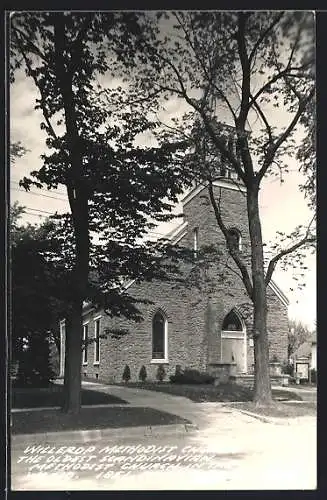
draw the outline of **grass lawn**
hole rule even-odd
[[[167,393],[174,395],[183,396],[188,398],[195,402],[227,402],[232,401],[243,402],[252,401],[253,397],[253,393],[252,389],[233,383],[227,383],[216,386],[210,385],[201,385],[173,384],[166,382],[160,383],[144,382],[146,383],[136,382],[127,383],[127,387],[134,387]],[[300,396],[290,391],[276,389],[272,391],[275,399],[294,400],[303,400]]]
[[[190,421],[181,418],[175,415],[150,408],[132,407],[127,407],[101,408],[82,408],[79,416],[65,414],[58,410],[49,409],[40,411],[12,413],[12,420],[13,424],[11,430],[13,435],[22,434],[31,434],[45,432],[69,430],[73,430],[132,427],[191,423]]]
[[[299,390],[303,389],[304,390],[311,390],[317,389],[317,384],[311,384],[307,383],[305,384],[290,384],[290,388],[293,388],[297,390],[299,389]]]
[[[284,418],[288,418],[304,416],[316,416],[317,412],[317,404],[310,402],[303,402],[299,403],[293,402],[277,403],[271,407],[256,407],[253,403],[247,402],[249,403],[240,403],[236,405],[231,404],[227,406],[229,406],[238,409],[248,411],[255,414],[265,416]]]
[[[58,385],[54,385],[48,388],[26,388],[22,389],[16,388],[12,388],[12,408],[34,408],[41,407],[62,406],[63,400],[63,386]],[[108,394],[90,390],[82,389],[82,405],[113,404],[127,404],[127,402],[115,396]]]

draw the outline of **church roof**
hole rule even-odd
[[[246,188],[240,181],[233,178],[227,178],[223,176],[220,179],[213,181],[213,186],[220,187],[236,191],[246,192]],[[207,188],[207,184],[199,184],[192,189],[182,200],[183,207],[188,203],[203,190]]]
[[[303,343],[298,347],[298,349],[291,355],[292,359],[294,357],[298,358],[300,357],[307,358],[305,357],[310,357],[311,353],[311,349],[312,343],[308,341],[307,341]]]

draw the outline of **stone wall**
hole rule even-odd
[[[152,318],[158,308],[164,312],[168,322],[168,363],[164,364],[167,374],[166,379],[175,372],[176,365],[207,371],[209,363],[216,363],[221,361],[220,333],[224,317],[236,306],[250,301],[235,267],[228,257],[224,237],[218,228],[208,196],[204,190],[184,205],[185,218],[188,222],[187,233],[178,244],[193,248],[193,229],[198,228],[199,246],[211,244],[218,245],[222,252],[221,263],[208,269],[209,283],[215,283],[214,289],[206,280],[201,288],[190,284],[182,287],[173,283],[159,282],[132,284],[127,291],[134,297],[140,299],[150,299],[154,303],[147,305],[140,305],[144,320],[139,323],[116,318],[112,319],[102,311],[89,311],[85,316],[85,321],[89,321],[89,335],[94,335],[94,318],[101,314],[100,334],[107,328],[121,328],[128,329],[129,333],[119,338],[108,337],[100,340],[100,364],[94,365],[94,344],[88,345],[88,363],[81,368],[83,377],[99,378],[104,380],[120,382],[126,364],[130,366],[132,380],[137,380],[142,364],[146,367],[148,379],[155,379],[158,363],[152,360]],[[219,201],[226,226],[238,229],[242,236],[242,252],[244,257],[249,254],[249,240],[245,196],[237,190],[229,190],[216,187],[214,192]],[[287,359],[287,339],[288,325],[286,308],[272,290],[269,289],[268,331],[272,357],[275,353],[282,362]],[[250,372],[253,364],[253,348],[251,344],[251,320],[247,320],[247,365]],[[226,261],[233,269],[226,272]],[[220,273],[224,269],[224,279],[221,280]],[[184,265],[184,272],[188,272],[189,268]]]
[[[92,363],[94,349],[94,345],[89,346],[89,364],[83,366],[83,374],[87,377],[95,377],[98,372],[98,378],[121,382],[124,368],[126,364],[130,367],[132,380],[138,380],[139,372],[142,365],[146,366],[147,374],[149,379],[155,379],[159,363],[152,360],[152,319],[155,313],[159,309],[164,312],[168,323],[168,363],[164,364],[167,375],[166,379],[175,372],[176,365],[188,366],[201,369],[202,335],[202,307],[201,302],[197,305],[193,304],[192,314],[188,315],[188,305],[192,305],[192,299],[187,292],[174,288],[172,284],[159,282],[137,284],[131,286],[130,292],[132,296],[140,299],[147,297],[154,301],[152,305],[140,306],[144,319],[140,324],[122,319],[112,319],[103,313],[101,320],[101,334],[107,328],[127,329],[129,333],[118,338],[113,338],[111,334],[105,339],[100,340],[100,363],[98,367]],[[87,319],[92,323],[92,318],[88,315]],[[92,316],[96,317],[99,312],[94,312]]]

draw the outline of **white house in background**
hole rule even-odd
[[[294,363],[295,373],[299,374],[301,378],[305,379],[309,379],[309,370],[317,370],[317,346],[316,331],[310,336],[309,340],[300,345],[291,357]]]

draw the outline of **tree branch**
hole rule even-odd
[[[254,107],[257,111],[265,125],[269,139],[268,143],[269,142],[271,143],[273,142],[271,126],[269,124],[268,120],[265,115],[258,103],[255,101],[254,100],[253,105]],[[252,98],[252,94],[250,94],[250,98]]]
[[[241,105],[240,112],[237,118],[236,126],[243,131],[245,127],[249,105],[248,106],[250,95],[250,67],[249,60],[246,48],[245,34],[246,24],[246,14],[241,11],[238,15],[238,31],[236,37],[237,37],[238,51],[242,69],[242,86]]]
[[[286,77],[284,76],[289,76],[293,78],[299,77],[303,77],[303,75],[295,74],[291,74],[292,71],[296,71],[301,72],[299,71],[304,70],[307,66],[311,65],[313,61],[310,60],[305,64],[299,67],[290,67],[286,66],[283,70],[277,73],[260,88],[254,96],[254,97],[250,98],[249,103],[249,110],[252,105],[260,96],[262,94],[274,83],[280,79]]]
[[[31,51],[35,54],[39,56],[43,61],[47,62],[47,60],[45,56],[40,50],[31,40],[29,36],[22,30],[13,24],[12,23],[12,27],[14,32],[16,31],[16,39],[20,39],[17,35],[18,32],[21,37],[23,37],[25,41],[32,50]],[[20,49],[21,51],[21,47],[20,45]]]
[[[226,263],[225,266],[228,269],[234,273],[239,279],[243,281],[242,276],[234,269]]]
[[[309,101],[313,98],[315,91],[315,87],[313,87],[307,96],[300,101],[298,109],[296,113],[291,122],[284,132],[280,135],[279,139],[272,144],[268,149],[263,165],[256,175],[258,182],[260,182],[269,167],[273,161],[276,153],[278,149],[286,139],[287,139],[294,129],[302,115]]]
[[[199,56],[192,42],[188,32],[176,12],[174,15],[183,31],[186,39],[193,51],[195,56],[203,71],[204,75],[208,82],[208,88],[212,87],[221,97],[226,104],[232,115],[235,123],[237,118],[235,112],[232,107],[230,102],[227,97],[222,90],[218,87],[214,81],[214,75],[210,76],[204,63],[204,59]]]
[[[253,59],[258,48],[272,29],[276,26],[283,16],[285,12],[280,12],[282,13],[277,14],[273,21],[261,35],[258,39],[254,45],[252,50],[249,56],[249,64],[251,65]]]
[[[252,299],[253,291],[253,287],[250,278],[249,274],[245,265],[240,256],[239,252],[231,247],[229,247],[230,254],[240,271],[242,276],[242,279],[249,297]],[[212,180],[209,179],[208,186],[209,194],[211,203],[214,210],[215,215],[218,225],[220,229],[224,235],[227,243],[229,242],[229,237],[228,230],[225,225],[222,219],[221,214],[214,196],[213,189]]]
[[[55,140],[60,141],[51,123],[49,115],[45,105],[46,100],[43,92],[41,86],[40,86],[35,73],[24,50],[19,37],[17,37],[18,44],[27,68],[30,74],[34,81],[36,87],[39,91],[41,96],[40,103],[44,118],[48,127],[50,133]],[[63,150],[65,154],[67,153]]]
[[[169,66],[173,68],[176,75],[178,75],[178,79],[181,84],[181,90],[175,89],[171,87],[163,86],[157,83],[155,84],[164,91],[169,91],[178,95],[184,98],[189,105],[199,113],[202,118],[205,128],[213,142],[219,151],[224,154],[226,158],[230,161],[234,168],[237,173],[244,183],[245,177],[241,167],[234,157],[230,152],[228,148],[226,148],[222,140],[216,134],[212,125],[212,121],[208,118],[205,112],[202,107],[198,105],[195,99],[190,98],[186,91],[185,87],[183,83],[180,75],[176,67],[172,63],[162,56],[160,55],[157,56],[167,62]]]
[[[305,236],[298,242],[294,244],[290,247],[286,249],[282,250],[275,256],[271,259],[269,263],[265,280],[265,284],[268,285],[271,279],[276,266],[280,259],[296,250],[302,246],[308,243],[314,243],[316,240],[316,238],[310,236],[310,228],[312,221],[311,221],[308,228]]]

